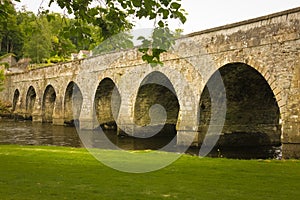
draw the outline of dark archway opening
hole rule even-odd
[[[118,90],[114,82],[110,79],[108,78],[104,78],[99,84],[96,91],[94,102],[97,119],[100,127],[106,132],[116,131],[117,127],[116,120],[118,116],[121,103],[121,98]]]
[[[48,85],[45,90],[43,97],[42,109],[43,117],[43,122],[50,123],[52,123],[53,119],[53,114],[56,97],[56,93],[54,89],[51,85]]]
[[[79,126],[79,119],[82,105],[83,101],[83,97],[81,92],[77,84],[72,81],[68,85],[65,93],[64,104],[64,123],[67,125],[74,126],[75,124]]]
[[[225,122],[222,133],[216,146],[218,156],[223,154],[227,157],[255,158],[275,157],[278,153],[278,148],[281,144],[281,136],[280,113],[278,105],[273,93],[269,85],[263,76],[253,68],[243,63],[234,63],[223,66],[208,80],[211,83],[216,80],[217,72],[221,74],[224,84],[226,92],[227,104],[227,108]],[[210,123],[211,115],[211,101],[209,93],[209,90],[206,85],[201,96],[200,105],[200,127],[199,127],[201,138],[205,135]],[[226,149],[233,150],[226,156]],[[212,125],[218,125],[213,122]]]
[[[17,106],[18,101],[19,103],[20,93],[18,89],[16,89],[14,93],[13,100],[12,112],[13,111],[15,111]]]
[[[150,149],[158,149],[163,147],[173,141],[176,146],[176,140],[177,139],[173,140],[176,135],[177,134],[176,127],[178,117],[179,109],[180,109],[178,99],[176,93],[172,84],[166,76],[160,72],[152,72],[144,78],[139,88],[134,108],[134,123],[139,126],[141,130],[136,130],[134,134],[135,134],[138,138],[140,134],[147,135],[147,130],[152,131],[158,127],[162,127],[161,131],[151,137],[137,139],[141,142],[141,148]],[[158,105],[164,108],[166,112],[161,112],[161,110],[155,110],[155,109],[151,111],[151,107]],[[137,141],[136,146],[139,145]]]
[[[36,98],[36,94],[35,90],[33,86],[30,86],[27,92],[26,99],[26,119],[31,120],[32,120],[32,115],[35,102]]]

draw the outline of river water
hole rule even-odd
[[[46,123],[34,123],[30,121],[18,121],[11,119],[6,119],[2,118],[0,121],[0,144],[36,145],[59,146],[78,147],[84,147],[83,143],[80,138],[75,127],[65,126],[56,126]],[[270,158],[281,159],[281,147],[265,146],[267,147],[256,147],[216,148],[212,150],[208,156],[213,157],[222,157],[244,159],[265,159]],[[176,150],[176,142],[169,142],[174,138],[166,137],[156,137],[145,139],[139,139],[125,136],[119,137],[117,136],[116,131],[105,131],[105,137],[109,139],[114,144],[120,148],[126,150],[138,150],[151,149],[155,150],[160,148],[169,143],[175,147],[172,151]],[[193,147],[195,148],[189,148],[186,152],[187,154],[198,155],[199,153],[199,148]],[[107,148],[103,142],[101,144],[101,139],[95,140],[94,143],[99,143],[101,148]],[[94,132],[90,134],[98,134]]]

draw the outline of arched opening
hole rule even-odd
[[[65,117],[64,123],[70,125],[74,125],[74,123],[78,123],[79,121],[80,114],[83,100],[83,97],[81,92],[77,84],[72,81],[68,85],[65,93],[64,104],[64,119]]]
[[[178,117],[179,109],[179,104],[177,96],[173,86],[169,79],[165,75],[160,72],[155,71],[146,76],[142,82],[139,88],[134,107],[134,123],[140,127],[141,127],[141,131],[134,133],[138,138],[140,134],[148,135],[144,132],[155,130],[157,126],[164,127],[157,134],[146,138],[143,140],[151,142],[153,138],[154,146],[149,148],[160,148],[166,145],[176,137],[176,126]],[[161,112],[162,107],[165,111]]]
[[[32,120],[32,114],[36,98],[36,94],[35,90],[33,86],[30,86],[27,92],[26,99],[26,118]]]
[[[242,153],[249,153],[249,156],[253,158],[263,156],[258,154],[269,152],[275,146],[281,146],[281,136],[280,113],[278,105],[272,90],[263,76],[255,69],[243,63],[235,63],[231,64],[228,64],[220,68],[209,80],[202,93],[199,107],[200,109],[200,134],[202,138],[206,132],[210,123],[211,115],[211,100],[210,98],[208,84],[218,85],[213,81],[216,81],[216,76],[221,75],[225,87],[227,100],[226,104],[227,106],[225,122],[220,138],[216,146],[218,150],[225,154],[227,154],[221,150],[228,148],[235,148]],[[238,157],[241,155],[234,155],[232,157]],[[211,125],[219,125],[212,122]]]
[[[20,94],[19,90],[17,88],[14,93],[13,100],[13,104],[12,111],[15,111],[16,109],[17,103],[19,102]]]
[[[94,101],[95,109],[96,114],[99,125],[105,132],[112,130],[112,131],[116,131],[117,129],[116,120],[118,116],[121,103],[121,98],[118,90],[114,82],[109,78],[104,78],[99,84],[97,88]]]
[[[54,89],[51,85],[48,85],[45,90],[43,97],[42,111],[43,113],[43,122],[51,123],[53,119],[53,114],[56,97],[56,93]]]

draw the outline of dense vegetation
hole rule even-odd
[[[239,160],[202,158],[185,155],[171,165],[158,171],[141,174],[133,174],[120,172],[105,166],[95,159],[84,149],[79,149],[58,147],[2,146],[0,148],[0,189],[1,199],[44,199],[162,199],[243,199],[247,200],[254,199],[299,199],[300,162],[295,160]],[[112,159],[116,159],[111,151],[103,151],[104,156]],[[119,157],[118,163],[126,165],[126,157]]]
[[[98,27],[88,24],[80,19],[69,19],[57,13],[40,13],[38,16],[31,12],[25,10],[17,11],[14,8],[12,4],[9,4],[10,10],[6,18],[2,17],[0,19],[0,56],[9,53],[14,53],[18,59],[23,58],[31,58],[33,63],[39,63],[48,61],[55,62],[62,61],[65,59],[69,58],[71,53],[75,53],[81,50],[86,50],[91,49],[101,42],[100,32]],[[75,23],[80,24],[81,29],[86,29],[84,30],[90,34],[85,34],[84,37],[72,30]]]
[[[103,1],[83,0],[72,0],[68,1],[56,0],[50,0],[49,6],[55,1],[62,9],[65,9],[67,13],[71,18],[55,13],[50,13],[49,10],[42,10],[36,15],[25,10],[16,11],[14,7],[13,2],[22,0],[0,0],[0,56],[7,53],[14,53],[18,59],[23,58],[31,58],[33,63],[39,63],[48,61],[57,62],[69,57],[71,52],[78,52],[78,50],[91,50],[105,40],[121,32],[130,30],[133,26],[132,18],[146,18],[154,21],[155,32],[151,42],[146,38],[141,37],[140,39],[144,45],[140,50],[144,55],[142,58],[150,63],[160,63],[159,55],[167,49],[173,44],[172,35],[168,27],[168,19],[172,18],[180,20],[183,24],[186,21],[185,12],[181,7],[180,0],[107,0]],[[116,46],[119,48],[131,47],[131,42],[126,42]]]

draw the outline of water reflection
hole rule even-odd
[[[78,132],[83,142],[85,147],[91,148],[112,149],[136,150],[149,150],[147,149],[155,150],[159,150],[163,148],[167,145],[172,146],[167,151],[179,152],[176,147],[176,136],[168,136],[164,136],[161,134],[148,138],[136,138],[123,135],[117,137],[117,132],[114,130],[105,130],[104,132],[101,130],[96,130],[90,131],[86,130],[82,130]]]
[[[32,145],[48,145],[63,146],[78,147],[82,147],[79,137],[74,127],[56,126],[46,123],[33,123],[30,121],[17,121],[10,119],[0,119],[0,144],[9,144]]]
[[[159,149],[170,142],[174,138],[159,136],[146,139],[127,137],[126,136],[118,137],[115,130],[107,131],[103,134],[97,130],[93,131],[82,131],[79,133],[81,137],[85,137],[83,146],[75,127],[65,126],[54,126],[51,124],[43,123],[33,123],[30,121],[17,121],[10,119],[0,119],[0,144],[40,145],[53,145],[58,146],[81,147],[94,147],[106,149],[116,149],[118,148],[126,150],[141,150],[150,149],[154,150]],[[281,158],[281,147],[268,146],[258,147],[217,147],[211,151],[208,156],[213,157],[222,157],[244,159],[258,159],[274,158],[278,159]],[[193,155],[199,155],[199,148],[189,148],[186,153]],[[173,145],[172,151],[179,152],[181,147],[177,146],[173,140],[170,145]],[[108,137],[110,144],[106,143]]]

